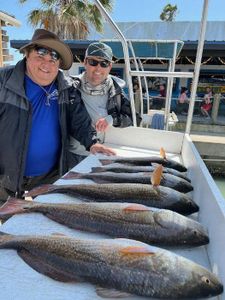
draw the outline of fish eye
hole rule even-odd
[[[210,281],[208,277],[204,276],[202,277],[202,281],[206,282],[205,283],[209,285],[210,283]]]
[[[197,231],[195,229],[193,232],[194,235],[197,235]]]

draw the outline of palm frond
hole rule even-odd
[[[102,18],[101,14],[95,4],[91,4],[89,0],[40,0],[41,4],[41,8],[31,11],[28,16],[28,22],[34,27],[43,27],[53,32],[63,39],[82,39],[86,38],[89,31],[89,24],[93,24],[97,31],[102,32],[103,27]],[[112,10],[113,5],[112,0],[100,0],[102,4],[108,11]],[[27,0],[19,0],[21,4],[27,2]]]

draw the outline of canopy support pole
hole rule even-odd
[[[197,88],[199,77],[200,70],[204,43],[206,29],[207,23],[208,3],[208,0],[204,0],[204,4],[203,9],[201,23],[200,34],[198,46],[197,51],[195,66],[194,71],[194,76],[191,89],[191,93],[189,107],[187,120],[185,133],[190,134],[191,127],[193,115]]]

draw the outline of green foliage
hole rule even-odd
[[[47,29],[53,32],[63,39],[85,39],[89,31],[89,24],[93,25],[98,32],[102,32],[103,28],[103,22],[101,14],[95,4],[90,3],[93,1],[83,0],[40,0],[41,6],[40,8],[35,9],[29,13],[28,18],[28,22],[35,28],[39,27]],[[100,0],[100,1],[107,11],[112,11],[112,0]],[[20,4],[25,4],[29,0],[19,0]]]
[[[163,9],[162,13],[160,15],[160,19],[163,21],[171,22],[175,20],[176,15],[177,11],[177,5],[174,5],[174,6],[170,4],[167,4]]]

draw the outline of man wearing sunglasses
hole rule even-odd
[[[90,118],[81,100],[73,97],[72,79],[66,77],[60,69],[68,70],[73,62],[73,56],[69,47],[59,39],[57,35],[43,29],[36,29],[31,41],[20,49],[24,56],[15,66],[0,68],[0,130],[1,134],[0,143],[0,201],[5,200],[10,195],[22,195],[23,191],[44,183],[52,183],[68,170],[67,151],[70,136],[74,137],[92,153],[101,152],[105,154],[115,154],[112,150],[97,143],[96,132],[93,128]]]
[[[90,44],[86,50],[84,62],[85,72],[78,76],[74,76],[74,85],[77,89],[77,97],[81,98],[92,120],[92,122],[98,134],[98,138],[103,141],[105,132],[109,126],[120,127],[132,126],[132,115],[130,103],[126,97],[122,89],[126,85],[123,80],[109,74],[112,67],[112,60],[113,56],[112,49],[104,43],[98,42]],[[77,141],[71,138],[70,150],[70,154],[72,162],[71,167],[78,161],[82,160],[87,154]],[[140,118],[137,114],[137,122],[140,123]]]

